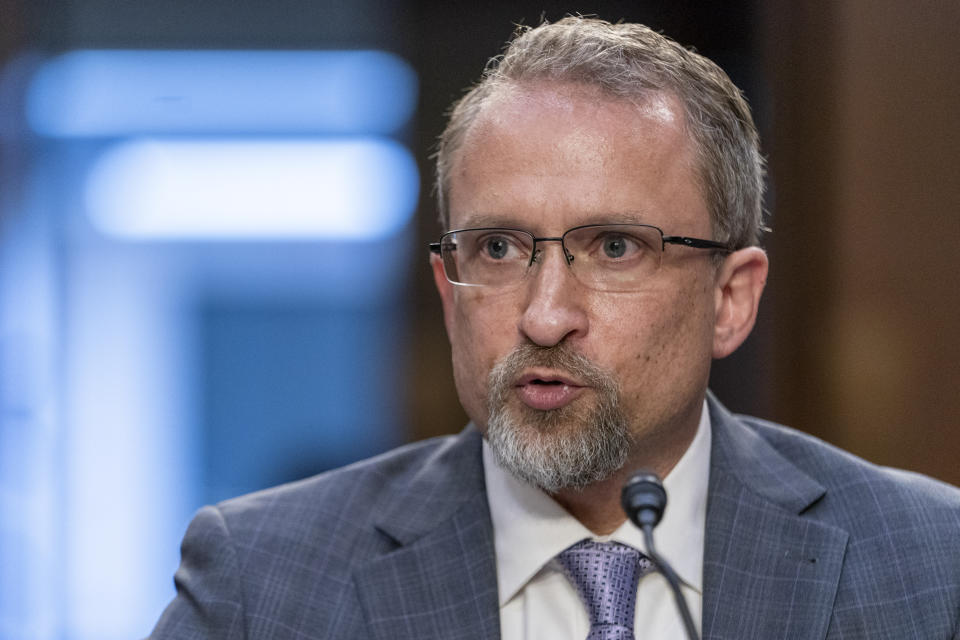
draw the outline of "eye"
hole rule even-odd
[[[517,260],[528,253],[522,239],[511,234],[502,232],[485,233],[477,237],[475,245],[478,257],[485,260],[500,261]]]
[[[485,250],[490,257],[496,259],[502,259],[507,256],[509,249],[509,245],[505,239],[501,237],[493,237],[485,240]]]
[[[598,239],[603,258],[611,260],[622,260],[634,258],[640,252],[647,248],[645,244],[640,240],[628,234],[620,232],[607,232],[600,235]]]
[[[623,257],[629,249],[629,241],[623,236],[618,236],[610,234],[602,239],[602,246],[604,253],[608,258],[615,259]]]

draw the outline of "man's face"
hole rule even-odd
[[[434,261],[435,278],[442,298],[459,396],[469,416],[486,434],[492,410],[508,417],[514,439],[539,446],[565,434],[590,433],[605,395],[614,394],[615,409],[626,419],[628,459],[658,469],[663,458],[675,460],[693,437],[708,377],[714,333],[716,271],[709,253],[668,244],[659,271],[634,292],[594,291],[579,282],[563,259],[558,243],[544,243],[542,257],[519,286],[506,288],[454,286],[445,280],[438,260]],[[641,105],[606,98],[586,86],[540,84],[499,89],[489,100],[467,134],[451,168],[449,196],[450,228],[509,227],[527,230],[539,237],[557,237],[574,226],[596,223],[647,223],[661,228],[665,234],[712,238],[711,225],[680,103],[668,94],[654,94]],[[522,358],[516,352],[572,353],[590,370],[576,370],[568,357]],[[598,383],[593,374],[609,377],[609,386]]]

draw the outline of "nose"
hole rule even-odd
[[[540,346],[554,346],[568,339],[585,334],[588,328],[588,317],[583,302],[583,288],[570,269],[559,242],[540,245],[541,252],[529,278],[526,304],[520,319],[519,331],[532,342]]]

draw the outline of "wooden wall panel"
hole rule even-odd
[[[768,71],[775,98],[771,170],[774,186],[774,296],[776,304],[776,410],[783,419],[878,462],[922,471],[960,484],[960,333],[960,120],[960,43],[960,3],[849,0],[812,9],[778,1],[765,14]]]

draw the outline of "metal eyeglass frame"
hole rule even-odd
[[[568,229],[559,237],[537,237],[531,232],[521,229],[506,227],[485,227],[457,229],[443,233],[439,241],[429,243],[429,249],[431,253],[441,255],[444,238],[453,234],[471,231],[494,231],[499,230],[517,232],[532,237],[532,248],[529,266],[538,261],[539,253],[537,246],[537,242],[560,242],[566,260],[568,265],[573,262],[574,256],[567,250],[564,240],[569,233],[586,228],[615,226],[616,227],[642,227],[656,230],[662,236],[661,252],[665,251],[666,244],[673,244],[692,248],[717,250],[728,253],[734,250],[729,245],[716,241],[684,236],[667,236],[658,226],[640,223],[602,223],[581,225]]]

